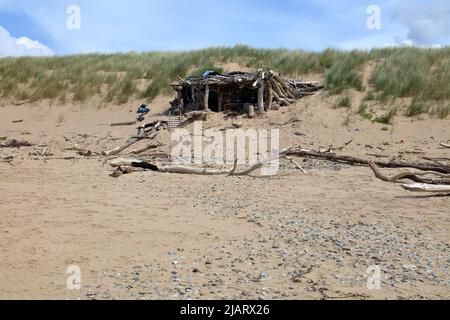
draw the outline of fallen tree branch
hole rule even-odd
[[[446,184],[450,185],[450,179],[446,179],[444,178],[450,178],[450,174],[443,174],[438,172],[430,171],[413,172],[409,171],[405,171],[391,177],[383,174],[378,167],[373,161],[369,161],[369,165],[372,170],[377,178],[384,181],[389,182],[397,182],[403,179],[407,179],[411,180],[415,182],[430,184]],[[420,176],[425,176],[428,175],[436,175],[443,178],[443,179],[421,178]]]
[[[370,160],[360,158],[352,156],[343,155],[339,155],[334,153],[328,152],[321,152],[309,150],[298,148],[292,148],[287,155],[293,156],[306,157],[326,160],[340,163],[344,163],[354,165],[364,165],[368,166]],[[433,171],[448,174],[450,173],[450,165],[445,165],[433,163],[414,163],[402,161],[392,160],[387,162],[383,161],[373,161],[377,166],[385,168],[412,168],[424,171]]]

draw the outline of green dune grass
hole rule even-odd
[[[343,51],[328,49],[322,52],[309,52],[298,50],[274,49],[259,49],[239,45],[232,47],[218,47],[186,52],[157,52],[114,54],[94,54],[39,58],[25,57],[0,59],[0,97],[12,101],[28,101],[32,102],[44,99],[81,102],[97,94],[104,102],[122,104],[134,97],[150,101],[160,94],[171,94],[169,83],[190,74],[200,75],[203,70],[216,69],[221,65],[231,62],[254,69],[267,66],[287,76],[298,77],[308,74],[322,74],[326,83],[326,89],[331,94],[338,94],[347,89],[366,90],[363,84],[362,76],[365,66],[372,61],[375,66],[369,81],[371,88],[370,99],[378,99],[412,97],[415,104],[408,112],[412,116],[430,109],[440,116],[448,114],[448,107],[443,104],[450,98],[450,48],[433,49],[411,48],[395,48],[377,49],[370,51]],[[433,109],[418,106],[422,104],[440,106]],[[145,83],[144,87],[138,83]]]

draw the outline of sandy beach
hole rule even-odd
[[[0,137],[29,140],[34,146],[18,148],[0,148],[0,298],[27,299],[448,299],[450,295],[449,198],[441,195],[423,195],[405,191],[397,184],[377,180],[369,168],[298,158],[307,173],[303,174],[293,163],[282,159],[279,173],[272,177],[203,176],[139,172],[113,179],[109,175],[112,171],[99,153],[119,145],[135,132],[135,127],[111,127],[110,123],[135,119],[134,107],[108,107],[99,109],[88,105],[50,105],[43,101],[36,106],[0,106]],[[354,115],[349,120],[342,110],[330,108],[331,98],[323,93],[255,119],[224,119],[222,114],[213,114],[204,125],[225,128],[238,120],[246,128],[280,128],[281,147],[299,145],[314,149],[345,146],[340,153],[375,159],[395,157],[413,161],[425,156],[450,157],[450,149],[440,147],[439,143],[449,141],[450,120],[426,118],[414,121],[405,117],[397,117],[393,126],[373,123]],[[71,265],[79,266],[81,273],[81,290],[69,290],[67,268]],[[159,97],[152,103],[151,120],[164,118],[169,98]],[[377,266],[381,273],[380,289],[368,289],[368,269]],[[168,132],[161,132],[157,139],[162,145],[160,151],[169,152],[173,145]],[[88,149],[95,153],[88,157],[75,154],[73,147]]]

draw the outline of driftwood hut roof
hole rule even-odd
[[[230,73],[215,75],[211,75],[204,77],[195,77],[191,76],[176,83],[172,83],[171,86],[193,85],[197,86],[214,85],[220,86],[224,85],[237,84],[242,84],[243,86],[252,85],[256,82],[260,74],[256,73],[249,73],[245,72],[235,71]]]
[[[180,81],[175,83],[171,83],[171,86],[175,88],[185,86],[218,86],[235,85],[241,87],[251,87],[256,88],[259,80],[267,80],[276,79],[282,86],[287,87],[301,96],[307,95],[311,93],[319,90],[324,87],[316,81],[304,81],[291,79],[283,77],[272,70],[265,72],[251,73],[239,71],[229,72],[230,73],[209,75],[205,77],[194,77],[192,76],[185,79],[180,79]]]

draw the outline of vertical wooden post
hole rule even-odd
[[[267,83],[267,92],[266,96],[267,100],[266,105],[267,103],[267,111],[272,109],[272,104],[273,96],[272,85],[270,81],[270,79]]]
[[[182,89],[179,89],[178,92],[178,98],[180,102],[180,106],[182,110],[184,107],[184,102]]]
[[[221,94],[220,90],[218,90],[218,112],[222,112],[223,111],[222,102],[222,92]]]
[[[205,89],[204,100],[204,109],[207,110],[209,109],[209,85],[206,85]]]
[[[171,130],[171,111],[169,111],[169,116],[168,127],[169,133]]]
[[[260,86],[258,89],[258,112],[261,114],[265,113],[264,112],[264,91],[265,89],[264,82],[261,78]]]

